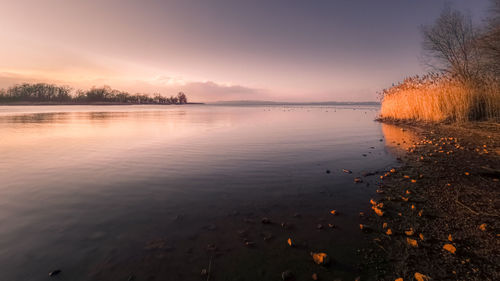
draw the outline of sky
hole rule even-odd
[[[433,22],[447,2],[470,15],[477,22],[486,15],[489,0],[247,0],[171,0],[84,0],[0,0],[0,88],[23,82],[45,82],[71,86],[77,90],[106,85],[133,93],[159,93],[172,96],[183,90],[192,101],[208,102],[223,100],[266,100],[304,102],[323,101],[375,101],[380,90],[411,75],[423,74],[426,70],[421,61],[421,41],[419,26]]]

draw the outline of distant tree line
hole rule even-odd
[[[183,92],[179,92],[176,96],[169,97],[158,94],[151,95],[145,94],[131,94],[127,92],[113,89],[107,86],[98,88],[94,87],[88,90],[77,90],[74,94],[69,86],[59,86],[52,84],[41,83],[31,84],[25,83],[12,86],[7,89],[0,89],[0,103],[21,103],[25,102],[30,103],[114,103],[137,104],[184,104],[188,103],[187,97]]]

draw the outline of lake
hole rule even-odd
[[[308,280],[314,271],[326,278],[352,278],[364,274],[358,249],[367,245],[369,239],[359,229],[361,211],[369,212],[369,199],[375,195],[377,176],[363,177],[363,184],[353,180],[366,172],[382,171],[398,164],[390,146],[386,146],[384,132],[391,131],[375,121],[379,106],[226,106],[204,105],[166,106],[145,105],[127,106],[76,106],[0,106],[0,270],[3,280],[149,280],[213,280],[280,280],[282,271],[291,270],[299,280]],[[315,265],[309,255],[311,251],[328,252],[333,262],[328,268]],[[47,276],[53,269],[62,271],[55,277]],[[287,238],[292,238],[295,248],[287,245]],[[203,268],[210,272],[210,276],[201,276]],[[332,209],[338,210],[336,216],[329,214]],[[352,170],[352,174],[344,173],[342,169]]]

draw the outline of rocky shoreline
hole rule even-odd
[[[366,219],[367,223],[373,230],[374,249],[367,256],[367,263],[371,264],[378,272],[378,280],[500,280],[500,123],[479,123],[456,125],[445,125],[385,122],[397,126],[402,131],[411,131],[414,137],[412,141],[406,141],[405,151],[400,158],[402,165],[380,175],[380,185],[377,191],[378,197],[370,201],[373,211]]]

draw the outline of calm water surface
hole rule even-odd
[[[354,184],[353,178],[367,172],[385,169],[395,164],[395,159],[385,146],[384,135],[380,124],[373,121],[378,112],[378,107],[336,106],[225,106],[194,105],[181,106],[0,106],[0,271],[2,280],[49,280],[48,272],[60,268],[59,280],[201,280],[200,271],[211,263],[211,280],[279,280],[282,270],[292,269],[298,278],[318,271],[320,276],[352,278],[360,274],[358,248],[364,246],[363,237],[358,228],[360,211],[366,210],[368,200],[374,194],[376,177],[364,178],[364,184]],[[316,268],[308,256],[311,250],[327,251],[337,262],[329,268]],[[296,248],[287,247],[285,240],[291,236],[298,244]],[[273,223],[265,225],[260,222],[262,217],[268,217]],[[255,242],[255,247],[245,247],[244,241]],[[338,210],[339,216],[328,215],[331,209]],[[287,222],[291,228],[281,228],[280,222]],[[342,173],[343,168],[352,170],[353,174]],[[336,228],[330,230],[328,223],[336,224]]]

